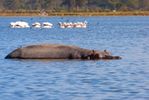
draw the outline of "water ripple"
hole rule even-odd
[[[109,16],[109,17],[44,17],[41,18],[37,17],[33,17],[31,21],[31,17],[1,17],[0,20],[2,26],[0,26],[0,93],[0,98],[3,98],[3,100],[148,100],[149,98],[149,66],[149,43],[148,45],[149,36],[148,32],[149,18],[147,17],[119,17],[117,16],[113,17]],[[31,44],[39,44],[41,43],[56,43],[72,45],[77,45],[85,48],[105,50],[106,49],[114,53],[114,55],[118,55],[122,56],[122,60],[117,60],[107,61],[101,60],[97,61],[63,60],[51,60],[53,61],[45,60],[9,60],[4,58],[8,53],[16,48],[21,46],[25,46]],[[35,21],[49,21],[54,24],[54,28],[50,29],[12,29],[8,27],[9,23],[18,20],[23,20],[29,22],[29,25]],[[60,21],[82,21],[87,20],[89,23],[89,27],[86,29],[61,29],[56,25]]]

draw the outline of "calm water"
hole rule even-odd
[[[149,100],[149,17],[135,17],[130,17],[46,17],[42,18],[38,17],[0,17],[0,98],[3,100]],[[40,44],[42,43],[55,43],[62,44],[75,45],[86,48],[91,49],[97,49],[102,50],[106,49],[110,51],[115,55],[122,56],[123,60],[119,60],[103,61],[104,60],[95,61],[64,60],[17,60],[3,59],[7,54],[18,47],[33,44]],[[21,20],[29,22],[30,24],[36,21],[43,22],[48,21],[54,24],[54,28],[50,29],[34,29],[30,28],[26,29],[12,29],[8,27],[10,22]],[[87,29],[60,29],[58,26],[58,22],[71,21],[75,22],[78,21],[84,21],[84,20],[88,21],[89,25]]]

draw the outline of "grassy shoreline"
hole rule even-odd
[[[89,11],[91,12],[83,11],[76,12],[74,11],[75,12],[62,11],[64,12],[60,11],[59,12],[57,11],[58,12],[55,11],[51,12],[53,11],[48,11],[47,10],[46,15],[41,14],[40,11],[0,11],[0,16],[149,16],[149,11],[113,11],[103,12],[99,11],[101,12],[97,11],[96,12],[94,11]]]

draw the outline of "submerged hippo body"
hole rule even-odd
[[[118,56],[113,56],[108,52],[106,50],[102,51],[91,50],[85,49],[79,47],[73,46],[60,45],[54,44],[49,44],[47,45],[33,45],[25,47],[19,48],[13,51],[5,57],[6,59],[10,58],[27,59],[94,59],[92,60],[97,59],[120,59],[120,57]]]

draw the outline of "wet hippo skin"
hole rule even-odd
[[[90,60],[107,59],[121,59],[121,57],[117,56],[112,56],[111,53],[105,50],[103,51],[95,50],[91,50],[82,48],[75,46],[64,45],[56,44],[43,44],[41,45],[32,45],[24,47],[18,48],[17,49],[13,51],[4,58],[9,59],[14,59],[12,58],[24,59],[86,59]]]

